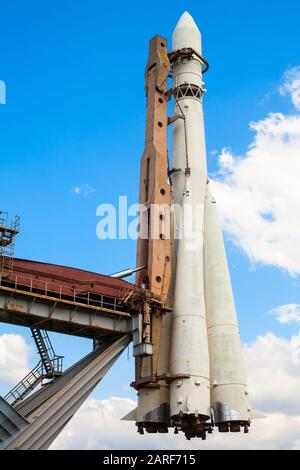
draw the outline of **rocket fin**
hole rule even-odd
[[[136,421],[137,415],[137,407],[135,408],[128,413],[128,414],[121,418],[121,420],[126,421]]]
[[[266,419],[267,417],[262,413],[255,409],[251,409],[249,413],[250,413],[250,418],[253,419]]]

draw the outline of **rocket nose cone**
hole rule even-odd
[[[180,18],[173,33],[172,40],[172,44],[173,50],[176,50],[184,48],[192,48],[201,54],[201,34],[192,16],[186,11],[185,11]]]
[[[193,29],[198,29],[196,24],[192,16],[186,11],[181,15],[181,16],[178,21],[176,26],[175,30],[178,28],[184,28],[182,27]]]

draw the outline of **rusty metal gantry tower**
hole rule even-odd
[[[11,274],[13,267],[15,236],[19,233],[20,227],[20,217],[16,215],[14,220],[10,220],[7,212],[0,211],[0,278],[9,276]]]

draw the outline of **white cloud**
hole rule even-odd
[[[290,324],[299,323],[300,321],[300,305],[298,304],[285,304],[287,305],[282,305],[277,307],[273,309],[270,313],[274,314],[279,322],[279,323],[286,324]]]
[[[300,245],[298,241],[300,230],[300,208],[299,185],[300,163],[300,114],[286,115],[280,113],[270,113],[260,121],[250,123],[250,127],[254,134],[253,140],[244,155],[235,156],[230,148],[224,148],[218,156],[219,169],[212,184],[225,229],[235,244],[244,250],[253,263],[260,263],[281,268],[288,271],[292,275],[300,274]],[[284,81],[280,88],[281,95],[289,94],[296,109],[300,111],[300,66],[288,70],[284,75]]]
[[[187,441],[183,435],[163,434],[139,436],[133,422],[120,421],[121,417],[133,409],[136,405],[134,401],[128,399],[112,397],[105,400],[99,400],[89,399],[51,447],[55,449],[186,449],[300,449],[300,404],[297,391],[300,387],[300,369],[293,360],[293,356],[300,347],[300,334],[289,339],[277,337],[272,333],[259,337],[252,343],[244,346],[251,402],[255,407],[266,415],[266,419],[254,420],[248,435],[240,434],[221,434],[216,431],[205,442],[198,440]]]
[[[300,226],[300,208],[299,185],[300,163],[300,116],[286,116],[280,113],[271,113],[264,119],[249,126],[255,133],[254,139],[244,156],[235,157],[229,149],[224,149],[219,156],[219,172],[212,184],[222,219],[224,228],[228,233],[235,244],[244,250],[252,262],[275,266],[286,270],[292,275],[300,274],[300,246],[299,242]]]
[[[250,400],[256,409],[264,413],[292,415],[300,416],[300,402],[298,392],[300,388],[300,368],[299,364],[300,348],[300,332],[288,339],[275,336],[273,333],[269,333],[264,336],[258,336],[255,342],[244,346],[246,368],[250,393]]]
[[[31,350],[30,347],[22,336],[18,334],[4,334],[0,336],[0,380],[7,382],[14,385],[26,375],[30,371],[29,358]]]
[[[284,83],[280,86],[279,90],[282,95],[285,95],[286,93],[290,94],[293,105],[300,111],[300,67],[298,66],[299,67],[294,67],[287,71],[284,75]]]
[[[98,450],[128,449],[130,450],[143,449],[167,450],[210,449],[282,449],[299,448],[300,438],[300,416],[287,416],[281,413],[268,414],[266,419],[258,420],[252,423],[250,434],[221,434],[216,432],[205,441],[195,439],[188,442],[182,434],[176,435],[171,431],[167,434],[146,434],[142,436],[137,433],[134,422],[120,421],[121,417],[135,406],[134,402],[121,398],[111,398],[106,400],[88,400],[51,447],[55,450],[77,449]]]
[[[233,156],[230,149],[226,148],[224,148],[219,156],[219,173],[222,174],[226,175],[228,172],[233,170],[237,162],[237,159],[233,157]]]
[[[86,197],[87,196],[95,192],[96,190],[96,189],[88,184],[82,184],[80,185],[76,185],[76,186],[72,188],[72,193],[76,195],[81,195]]]

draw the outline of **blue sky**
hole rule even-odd
[[[167,37],[171,48],[171,34],[180,15],[186,9],[192,14],[202,33],[204,55],[212,65],[206,76],[207,93],[204,104],[209,170],[212,175],[218,170],[218,160],[213,151],[220,153],[223,147],[231,147],[235,155],[244,155],[254,138],[248,123],[263,120],[270,111],[290,115],[295,111],[289,99],[277,92],[285,71],[299,65],[299,27],[300,5],[296,0],[244,1],[152,1],[151,5],[135,1],[103,3],[96,0],[32,1],[17,0],[6,2],[0,0],[0,79],[7,83],[7,104],[0,107],[0,155],[1,167],[0,208],[21,216],[22,225],[16,246],[16,256],[77,267],[107,274],[135,265],[135,241],[99,241],[96,236],[96,207],[102,203],[116,203],[119,195],[127,195],[130,203],[138,201],[139,163],[143,149],[145,120],[144,71],[150,38],[156,34]],[[298,276],[291,277],[285,269],[251,261],[242,249],[231,242],[228,235],[226,244],[243,341],[250,342],[269,331],[287,338],[296,331],[294,325],[281,325],[267,312],[279,305],[300,303]],[[134,393],[123,387],[133,379],[133,364],[125,354],[93,396],[101,398],[111,395],[134,397]],[[56,351],[66,355],[68,365],[88,351],[91,345],[88,341],[53,335]],[[96,190],[85,196],[72,192],[73,187],[85,185]],[[19,332],[29,337],[26,330],[1,324],[0,333]],[[0,382],[0,392],[10,386]]]

